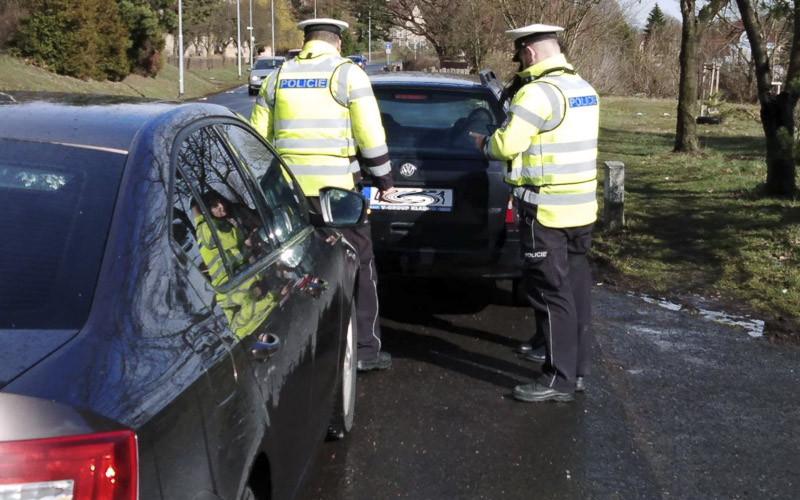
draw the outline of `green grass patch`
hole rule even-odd
[[[15,57],[0,54],[0,91],[31,91],[121,95],[137,96],[158,99],[178,99],[178,88],[179,72],[177,67],[167,64],[155,79],[133,75],[120,82],[111,82],[87,81],[55,74],[27,63]],[[246,83],[247,72],[244,68],[242,78],[238,79],[238,71],[235,64],[219,69],[184,71],[184,99],[190,99],[217,92]]]
[[[702,154],[690,155],[673,153],[676,101],[632,98],[606,97],[601,101],[600,161],[617,160],[625,163],[625,212],[627,228],[613,233],[600,227],[596,233],[594,253],[600,278],[611,283],[665,296],[697,294],[727,303],[729,312],[754,313],[767,321],[768,331],[777,336],[800,336],[800,201],[758,197],[755,187],[766,179],[765,142],[756,106],[732,106],[723,125],[698,125]]]

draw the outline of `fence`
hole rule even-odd
[[[213,57],[184,57],[184,68],[188,70],[215,69],[238,65],[236,58]],[[166,56],[166,62],[169,64],[177,67],[179,64],[179,58],[176,56]],[[247,64],[247,62],[243,57],[243,66]]]

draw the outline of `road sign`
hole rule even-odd
[[[385,48],[387,52],[391,50],[392,46],[391,42],[385,42]]]

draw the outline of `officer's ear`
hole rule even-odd
[[[533,44],[529,44],[524,47],[524,52],[526,53],[529,60],[528,63],[529,65],[534,63],[535,61],[536,63],[536,56],[537,54],[535,49],[534,48]]]

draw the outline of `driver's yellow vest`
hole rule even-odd
[[[553,111],[550,116],[528,118],[541,120],[538,124],[538,133],[530,137],[530,147],[512,161],[505,181],[514,186],[514,195],[524,201],[537,205],[537,220],[543,225],[549,227],[576,227],[590,224],[596,220],[598,207],[596,199],[597,178],[596,169],[599,122],[599,105],[597,92],[578,75],[564,72],[535,79],[526,85],[538,85],[551,103]],[[523,114],[529,109],[537,109],[531,103],[525,103],[525,96],[532,94],[519,92],[520,99],[512,101],[510,113]]]
[[[347,72],[355,65],[349,60],[330,53],[307,59],[296,58],[285,63],[279,71],[274,97],[273,130],[273,144],[297,179],[306,195],[316,196],[322,186],[332,186],[350,189],[354,187],[353,174],[360,170],[356,155],[356,141],[353,135],[347,101]]]

